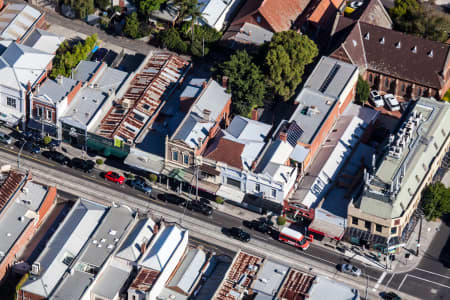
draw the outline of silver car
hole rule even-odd
[[[361,274],[362,273],[360,269],[350,264],[344,264],[340,265],[340,271],[344,273],[348,273],[354,276],[355,276],[359,277]]]
[[[9,135],[2,132],[0,132],[0,142],[1,142],[8,145],[11,144],[12,144],[13,140]]]

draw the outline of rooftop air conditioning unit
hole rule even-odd
[[[40,264],[41,263],[37,262],[33,264],[32,263],[31,274],[34,275],[39,275],[40,271]]]
[[[128,109],[131,108],[132,103],[130,99],[124,99],[121,104],[124,109]]]

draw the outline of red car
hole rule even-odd
[[[118,184],[123,184],[125,180],[126,179],[122,176],[112,171],[108,171],[105,175],[105,179],[106,179],[110,181],[114,182]]]

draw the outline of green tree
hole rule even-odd
[[[183,41],[179,33],[176,29],[172,28],[170,28],[167,30],[161,31],[159,37],[164,46],[171,50],[183,53],[187,52],[188,47],[187,43]]]
[[[101,10],[105,10],[111,5],[111,1],[109,0],[94,0],[94,2],[95,6],[101,9]]]
[[[370,86],[368,82],[364,80],[360,75],[358,78],[356,89],[356,96],[359,102],[360,102],[364,105],[367,101],[369,97],[370,91]]]
[[[52,140],[53,139],[49,136],[45,136],[43,139],[44,145],[48,145]]]
[[[150,174],[149,176],[149,180],[153,183],[157,181],[158,180],[158,176],[154,174]]]
[[[450,188],[446,188],[445,185],[440,182],[436,182],[428,186],[423,193],[422,204],[423,209],[425,216],[427,220],[431,220],[442,217],[445,213],[446,214],[450,213]]]
[[[282,226],[286,224],[286,218],[282,216],[278,216],[277,219],[277,224],[280,226]]]
[[[202,26],[198,24],[194,26],[194,32],[195,32],[193,41],[191,40],[190,49],[192,55],[197,56],[204,56],[208,54],[212,45],[218,41],[221,37],[221,33],[214,29],[208,26]],[[179,30],[181,36],[185,41],[192,38],[191,31],[191,22],[185,22]]]
[[[96,162],[97,165],[102,165],[104,163],[102,159],[97,159]]]
[[[138,17],[136,12],[133,12],[132,14],[126,17],[125,25],[123,31],[125,35],[134,39],[138,37],[139,33],[139,22]]]
[[[151,12],[157,10],[159,10],[161,5],[168,1],[166,0],[139,0],[137,1],[138,3],[139,13],[145,16],[150,16]]]
[[[259,67],[252,61],[252,57],[244,50],[241,50],[232,55],[229,60],[220,65],[218,70],[220,75],[228,77],[228,89],[232,96],[233,109],[236,113],[244,116],[248,116],[252,109],[262,105],[263,104],[262,100],[266,91],[265,86],[264,77]]]
[[[311,63],[318,54],[318,49],[314,42],[305,35],[302,35],[292,30],[281,32],[275,34],[268,46],[268,51],[265,60],[268,76],[268,81],[277,96],[286,101],[290,97],[294,94],[295,90],[302,81],[302,77],[305,70],[305,66]]]
[[[224,203],[224,199],[222,197],[218,196],[216,196],[215,201],[215,202],[219,204],[223,204]]]

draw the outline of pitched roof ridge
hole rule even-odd
[[[362,33],[359,21],[357,22],[357,26],[359,30],[359,36],[360,40],[363,53],[363,56],[365,64],[366,70],[368,66],[366,54],[364,43],[362,39],[363,39]]]

